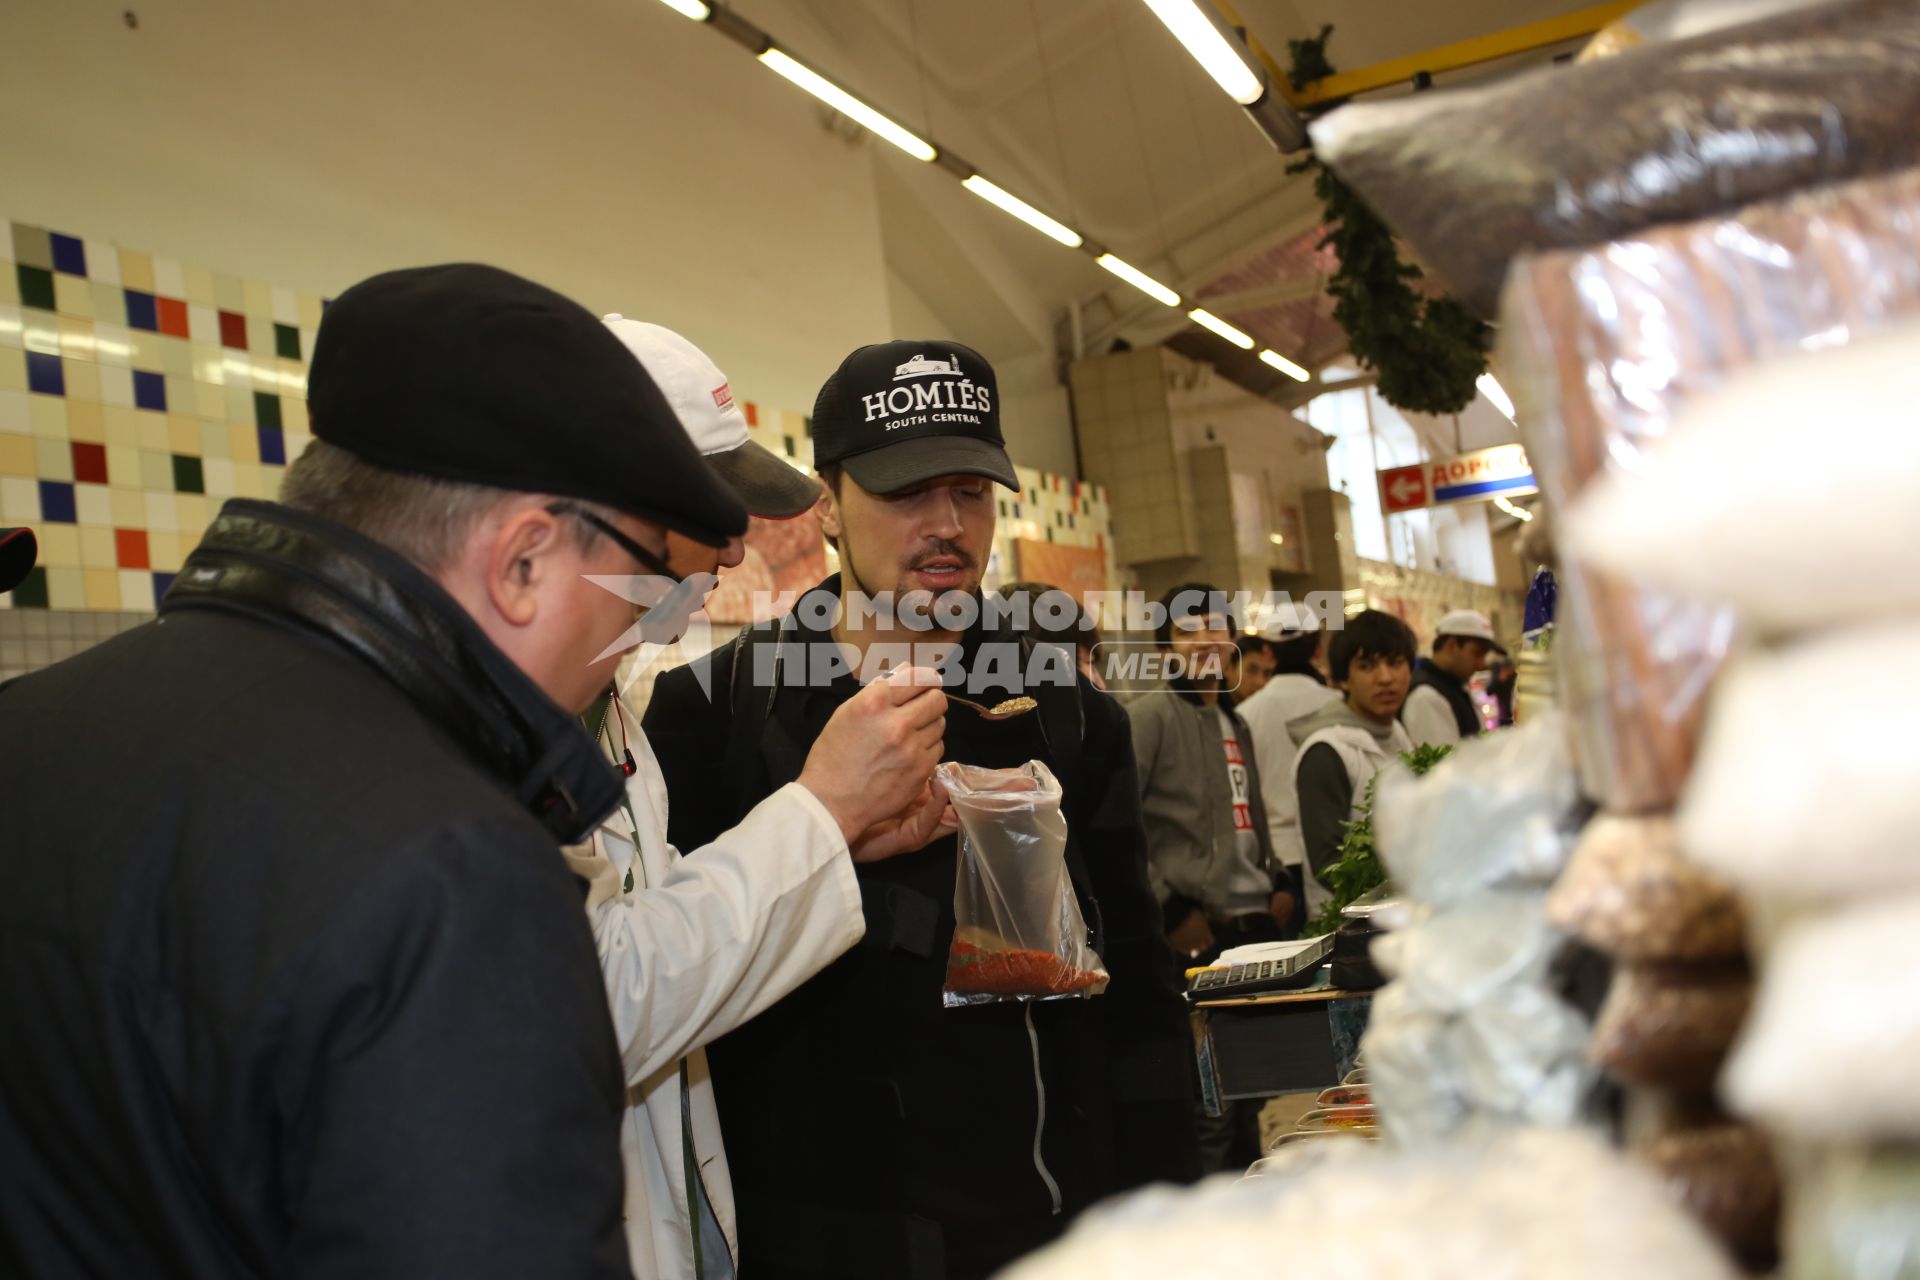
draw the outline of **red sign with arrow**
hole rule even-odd
[[[1378,472],[1383,510],[1389,514],[1424,508],[1430,501],[1427,478],[1427,468],[1424,464],[1389,469]]]

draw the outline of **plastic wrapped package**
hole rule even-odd
[[[1920,327],[1910,323],[1839,349],[1800,354],[1743,372],[1677,413],[1672,433],[1642,454],[1634,475],[1610,474],[1591,486],[1562,523],[1566,546],[1579,560],[1661,589],[1729,601],[1750,624],[1778,631],[1825,629],[1853,619],[1920,615],[1920,573],[1912,572],[1914,550],[1920,543],[1920,435],[1911,424],[1913,406],[1920,403]],[[1916,211],[1908,271],[1920,275],[1920,211]],[[1819,423],[1819,448],[1806,448],[1809,423]]]
[[[1920,886],[1920,626],[1919,620],[1848,629],[1775,650],[1746,654],[1728,672],[1717,695],[1697,771],[1678,815],[1679,836],[1690,857],[1744,890],[1802,901],[1856,898]]]
[[[1920,895],[1910,895],[1816,917],[1790,927],[1772,948],[1751,1019],[1720,1083],[1730,1106],[1779,1133],[1824,1143],[1885,1139],[1920,1141],[1920,952]]]
[[[1656,1138],[1637,1153],[1661,1179],[1672,1196],[1752,1270],[1769,1270],[1776,1256],[1781,1194],[1780,1181],[1770,1142],[1758,1129],[1735,1122],[1674,1131]]]
[[[1488,888],[1506,884],[1548,884],[1561,871],[1571,845],[1566,830],[1578,801],[1563,724],[1551,715],[1512,730],[1467,741],[1421,778],[1398,766],[1383,772],[1376,791],[1374,822],[1379,853],[1399,891],[1436,909],[1471,898]]]
[[[1710,1088],[1752,1004],[1753,981],[1743,966],[1673,966],[1638,964],[1620,967],[1593,1030],[1590,1053],[1593,1060],[1621,1080],[1644,1086],[1683,1089]]]
[[[1064,1238],[1002,1272],[1002,1280],[1153,1280],[1192,1276],[1280,1277],[1306,1269],[1323,1276],[1399,1280],[1731,1280],[1734,1273],[1700,1228],[1670,1201],[1654,1177],[1586,1134],[1522,1131],[1446,1148],[1413,1152],[1363,1142],[1327,1140],[1288,1145],[1239,1182],[1219,1177],[1189,1189],[1154,1188],[1112,1201],[1083,1215]]]
[[[1457,1076],[1464,1095],[1475,1114],[1502,1122],[1535,1125],[1568,1125],[1584,1118],[1597,1074],[1585,1055],[1590,1029],[1584,1018],[1549,992],[1535,986],[1516,986],[1504,989],[1449,1026],[1442,1043],[1460,1069]]]
[[[1682,39],[1749,22],[1781,12],[1828,2],[1824,0],[1653,0],[1634,9],[1597,32],[1575,59],[1580,63],[1615,55],[1646,44]]]
[[[1417,1006],[1447,1015],[1467,1013],[1498,989],[1515,985],[1543,986],[1564,936],[1547,921],[1542,895],[1535,890],[1490,891],[1473,901],[1434,915],[1420,925],[1401,932],[1396,964],[1399,981]]]
[[[1744,915],[1731,887],[1684,858],[1677,843],[1673,820],[1666,816],[1634,817],[1604,813],[1594,818],[1582,832],[1568,867],[1547,900],[1549,921],[1616,959],[1632,961],[1712,961],[1738,959],[1745,951]]]
[[[1465,304],[1492,316],[1508,262],[1521,250],[1598,244],[1662,223],[1685,221],[1810,187],[1898,169],[1916,160],[1911,122],[1920,115],[1920,9],[1909,0],[1851,0],[1777,15],[1571,67],[1545,68],[1486,86],[1439,91],[1338,109],[1310,127],[1316,152],[1436,270]]]
[[[936,769],[961,825],[961,847],[955,890],[956,923],[943,1000],[947,1006],[1088,996],[1104,991],[1109,977],[1087,939],[1087,929],[1065,865],[1066,821],[1060,811],[1061,785],[1043,762],[1032,761],[1017,769],[990,769],[949,762]]]
[[[1501,336],[1501,378],[1518,406],[1530,460],[1551,506],[1562,512],[1607,475],[1628,483],[1653,466],[1650,456],[1686,407],[1721,388],[1735,372],[1804,350],[1838,346],[1920,317],[1920,173],[1909,171],[1742,209],[1733,216],[1662,228],[1590,250],[1549,253],[1516,264],[1505,298]],[[1580,558],[1563,539],[1555,658],[1561,701],[1575,725],[1583,789],[1614,811],[1668,810],[1679,796],[1694,755],[1707,692],[1733,640],[1734,612],[1725,602],[1628,582]],[[1808,530],[1787,519],[1760,535],[1767,516],[1722,521],[1702,537],[1717,547],[1729,539],[1745,553],[1749,533],[1770,538]],[[1669,539],[1663,548],[1669,561],[1686,560],[1693,544]],[[1830,559],[1814,577],[1848,570]],[[1697,489],[1688,501],[1718,502]]]
[[[1882,1146],[1829,1151],[1806,1159],[1795,1180],[1787,1221],[1785,1280],[1920,1280],[1920,1170],[1920,1149],[1910,1146]]]

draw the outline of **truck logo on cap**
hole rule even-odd
[[[957,356],[950,360],[927,359],[923,354],[916,354],[913,358],[897,366],[893,380],[899,381],[911,378],[940,374],[959,375],[961,372]]]

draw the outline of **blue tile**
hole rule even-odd
[[[286,460],[284,438],[281,428],[274,426],[262,425],[257,428],[258,434],[260,459],[263,464],[285,465]]]
[[[155,606],[157,610],[166,593],[173,583],[178,574],[170,572],[153,572]]]
[[[136,290],[124,290],[126,303],[127,323],[130,328],[158,332],[156,305],[154,295]]]
[[[29,390],[45,395],[64,396],[65,392],[63,367],[60,356],[47,353],[28,351],[26,355]]]
[[[77,519],[74,484],[66,482],[42,480],[39,482],[42,520],[49,523],[75,523]]]
[[[138,408],[163,412],[168,408],[164,374],[135,370],[132,375],[135,404]]]
[[[88,274],[84,244],[80,239],[58,233],[51,233],[50,238],[54,269],[59,272],[84,277]]]

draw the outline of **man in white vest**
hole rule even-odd
[[[1315,611],[1284,601],[1262,627],[1263,637],[1271,644],[1276,670],[1264,687],[1239,704],[1238,710],[1249,728],[1264,801],[1270,840],[1276,859],[1304,882],[1305,861],[1293,767],[1299,744],[1290,734],[1288,725],[1343,699],[1341,692],[1328,686],[1317,666],[1327,635]]]
[[[1374,775],[1414,746],[1397,718],[1407,697],[1416,640],[1404,622],[1384,612],[1368,610],[1346,620],[1344,627],[1333,633],[1328,650],[1330,675],[1345,697],[1291,723],[1288,730],[1300,746],[1293,768],[1306,867],[1306,909],[1309,920],[1332,898],[1322,875],[1338,859],[1346,822],[1355,818]]]

